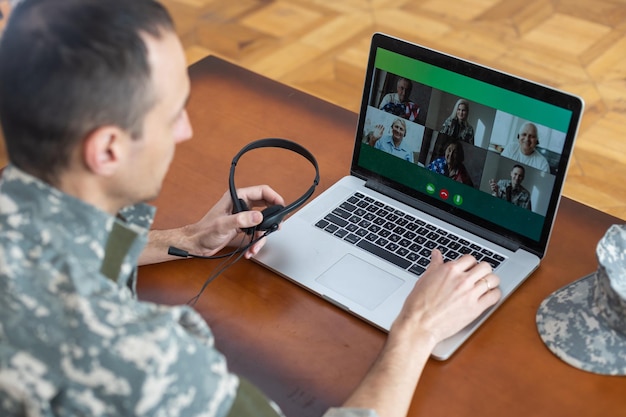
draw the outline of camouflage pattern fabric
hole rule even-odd
[[[474,131],[473,127],[468,123],[459,123],[458,119],[454,118],[447,118],[444,122],[440,131],[442,133],[453,138],[459,139],[464,141],[473,145],[474,143]]]
[[[550,350],[557,356],[570,365],[593,373],[609,375],[626,375],[626,227],[614,225],[610,228],[597,246],[597,255],[599,266],[596,272],[580,279],[556,291],[541,303],[536,316],[536,321],[541,338]]]
[[[56,190],[13,167],[4,170],[0,184],[0,345],[0,416],[225,416],[230,409],[239,379],[228,372],[223,356],[213,348],[213,337],[204,320],[188,306],[168,307],[137,301],[134,292],[136,260],[145,244],[154,209],[140,204],[125,211],[125,221],[111,216]]]
[[[513,188],[512,181],[507,179],[502,179],[497,182],[498,190],[496,196],[523,208],[531,210],[531,199],[530,192],[521,185],[520,184],[517,188]]]

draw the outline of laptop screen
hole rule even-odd
[[[353,175],[369,179],[399,192],[422,207],[427,206],[440,213],[446,213],[446,221],[455,218],[516,242],[543,257],[551,230],[583,106],[582,100],[569,94],[381,34],[374,34],[369,60],[352,167]]]

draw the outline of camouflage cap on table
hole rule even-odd
[[[545,299],[539,307],[536,318],[539,334],[549,349],[557,356],[572,366],[594,373],[610,375],[626,375],[626,226],[612,226],[598,244],[596,252],[599,264],[597,271],[558,290]]]

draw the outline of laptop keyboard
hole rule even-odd
[[[357,191],[315,224],[315,226],[331,234],[394,264],[414,274],[421,275],[429,264],[432,249],[436,248],[441,251],[446,261],[455,259],[464,254],[471,254],[479,261],[484,261],[490,264],[494,269],[498,267],[505,257],[473,242],[468,241],[446,230],[417,218]]]

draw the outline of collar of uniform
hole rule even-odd
[[[64,252],[69,252],[94,268],[110,279],[125,285],[137,264],[137,260],[147,241],[147,234],[154,216],[155,208],[144,204],[130,206],[121,211],[119,216],[113,216],[83,201],[68,195],[11,165],[9,165],[2,173],[0,213],[13,228],[18,229],[26,236],[41,240],[41,245],[51,245]]]

